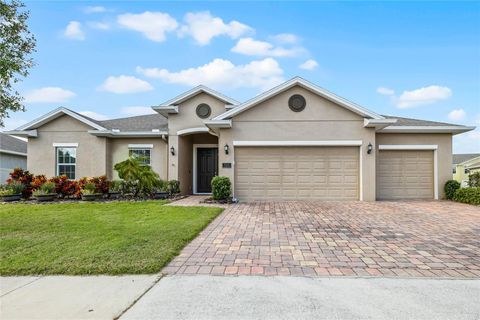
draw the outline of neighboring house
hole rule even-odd
[[[480,172],[480,153],[475,154],[453,154],[453,179],[459,182],[464,186],[467,186],[468,178],[469,174],[477,172]]]
[[[437,199],[442,196],[444,183],[451,178],[452,135],[470,131],[474,127],[380,115],[323,89],[301,78],[296,77],[245,102],[241,103],[206,87],[199,86],[153,108],[159,114],[104,121],[97,121],[65,108],[59,108],[9,133],[28,138],[28,169],[37,174],[43,173],[49,176],[65,174],[72,178],[105,174],[110,178],[115,178],[114,164],[128,157],[129,153],[139,153],[150,158],[149,164],[164,179],[179,179],[183,194],[203,194],[211,192],[210,181],[214,175],[228,176],[232,182],[234,196],[242,201],[259,200],[314,199],[326,200]]]
[[[18,168],[27,169],[27,142],[17,138],[0,132],[0,184],[3,184],[9,178],[9,174],[13,169]]]

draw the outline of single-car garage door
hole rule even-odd
[[[379,150],[377,174],[377,198],[381,200],[392,199],[432,199],[434,196],[434,153],[430,150]]]
[[[242,201],[269,200],[298,200],[302,199],[339,200],[359,200],[359,147],[235,147],[235,196]]]

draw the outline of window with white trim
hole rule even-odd
[[[76,147],[56,147],[56,175],[59,176],[64,175],[68,177],[68,179],[76,179]]]
[[[129,148],[129,157],[133,157],[138,159],[142,165],[149,166],[151,165],[151,149],[147,148]]]

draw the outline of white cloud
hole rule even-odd
[[[477,130],[471,131],[466,133],[453,136],[453,153],[480,153],[480,128],[475,129]]]
[[[410,91],[404,91],[401,96],[397,100],[397,107],[402,109],[415,107],[417,106],[431,104],[443,100],[448,99],[452,95],[452,91],[448,87],[444,87],[435,85],[430,85],[432,86],[425,87]]]
[[[96,120],[107,120],[111,118],[107,116],[93,111],[90,111],[86,110],[88,111],[84,111],[78,112],[81,114],[88,117],[92,118]]]
[[[466,116],[466,112],[462,109],[455,109],[448,113],[448,119],[452,121],[458,121],[463,120]]]
[[[395,93],[396,92],[392,89],[384,87],[378,87],[376,91],[378,93],[384,95],[394,95]]]
[[[237,43],[230,51],[246,55],[257,56],[287,57],[294,56],[301,54],[305,49],[297,47],[287,49],[282,47],[276,47],[272,44],[268,42],[256,40],[248,37],[249,38],[241,38]]]
[[[112,27],[107,23],[94,21],[89,21],[91,22],[87,22],[88,27],[93,28],[91,29],[104,30],[108,30]]]
[[[181,70],[177,72],[173,72],[166,69],[150,68],[145,68],[137,67],[137,72],[149,77],[158,78],[169,83],[182,84],[192,86],[201,84],[218,88],[223,87],[233,88],[234,87],[257,87],[261,89],[267,89],[284,81],[283,76],[283,71],[276,60],[272,58],[267,58],[262,60],[254,61],[244,65],[235,65],[228,60],[218,58],[208,63],[198,67]]]
[[[293,34],[287,33],[281,33],[283,34],[278,34],[270,38],[279,43],[286,44],[293,44],[298,42],[299,40],[297,36]]]
[[[153,90],[153,87],[147,82],[143,80],[137,78],[133,76],[120,75],[116,77],[114,76],[109,76],[99,88],[99,90],[104,91],[120,94],[131,93],[144,92]]]
[[[318,63],[318,62],[312,59],[308,59],[310,60],[307,60],[298,67],[305,70],[313,70],[317,68],[319,64]]]
[[[129,13],[120,15],[117,18],[118,24],[125,28],[140,32],[147,38],[153,41],[160,42],[165,41],[167,32],[171,32],[177,29],[178,25],[177,21],[167,13],[146,11],[146,12],[139,14],[133,14]]]
[[[212,16],[210,12],[206,11],[193,13],[191,12],[186,14],[184,18],[185,23],[181,28],[179,32],[179,36],[191,35],[199,45],[205,45],[209,44],[212,38],[223,35],[229,36],[230,38],[235,39],[247,33],[254,31],[252,28],[237,21],[233,21],[226,23],[219,17]]]
[[[124,115],[132,116],[145,115],[152,114],[156,114],[156,113],[151,107],[141,106],[132,106],[128,107],[123,107],[120,109],[120,113]]]
[[[100,13],[107,12],[107,9],[105,7],[101,6],[89,6],[84,9],[84,12],[89,14],[92,13]]]
[[[83,40],[85,39],[85,35],[82,29],[82,26],[80,22],[76,21],[70,21],[64,31],[64,36],[70,39],[77,40]]]
[[[58,87],[43,87],[45,88],[36,89],[29,92],[25,95],[25,103],[56,103],[65,102],[76,95],[74,92]]]
[[[4,124],[3,128],[1,125],[0,127],[1,131],[6,131],[13,130],[29,122],[30,121],[24,120],[26,119],[12,118],[7,118],[3,119]]]

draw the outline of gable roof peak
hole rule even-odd
[[[304,88],[313,92],[316,94],[336,103],[345,108],[366,118],[379,119],[384,119],[384,117],[359,105],[337,95],[301,77],[296,76],[271,89],[266,91],[228,111],[214,118],[214,120],[222,120],[229,119],[236,115],[241,113],[278,94],[287,90],[297,85],[299,85]]]
[[[100,123],[99,121],[93,119],[76,112],[65,107],[59,107],[30,122],[17,128],[15,131],[23,131],[27,130],[34,129],[55,119],[63,115],[68,115],[89,126],[98,130],[106,130]]]
[[[199,85],[169,100],[161,104],[160,106],[175,106],[203,92],[208,94],[222,101],[227,104],[234,105],[238,105],[239,103],[238,101],[223,94],[219,92],[204,85]]]

